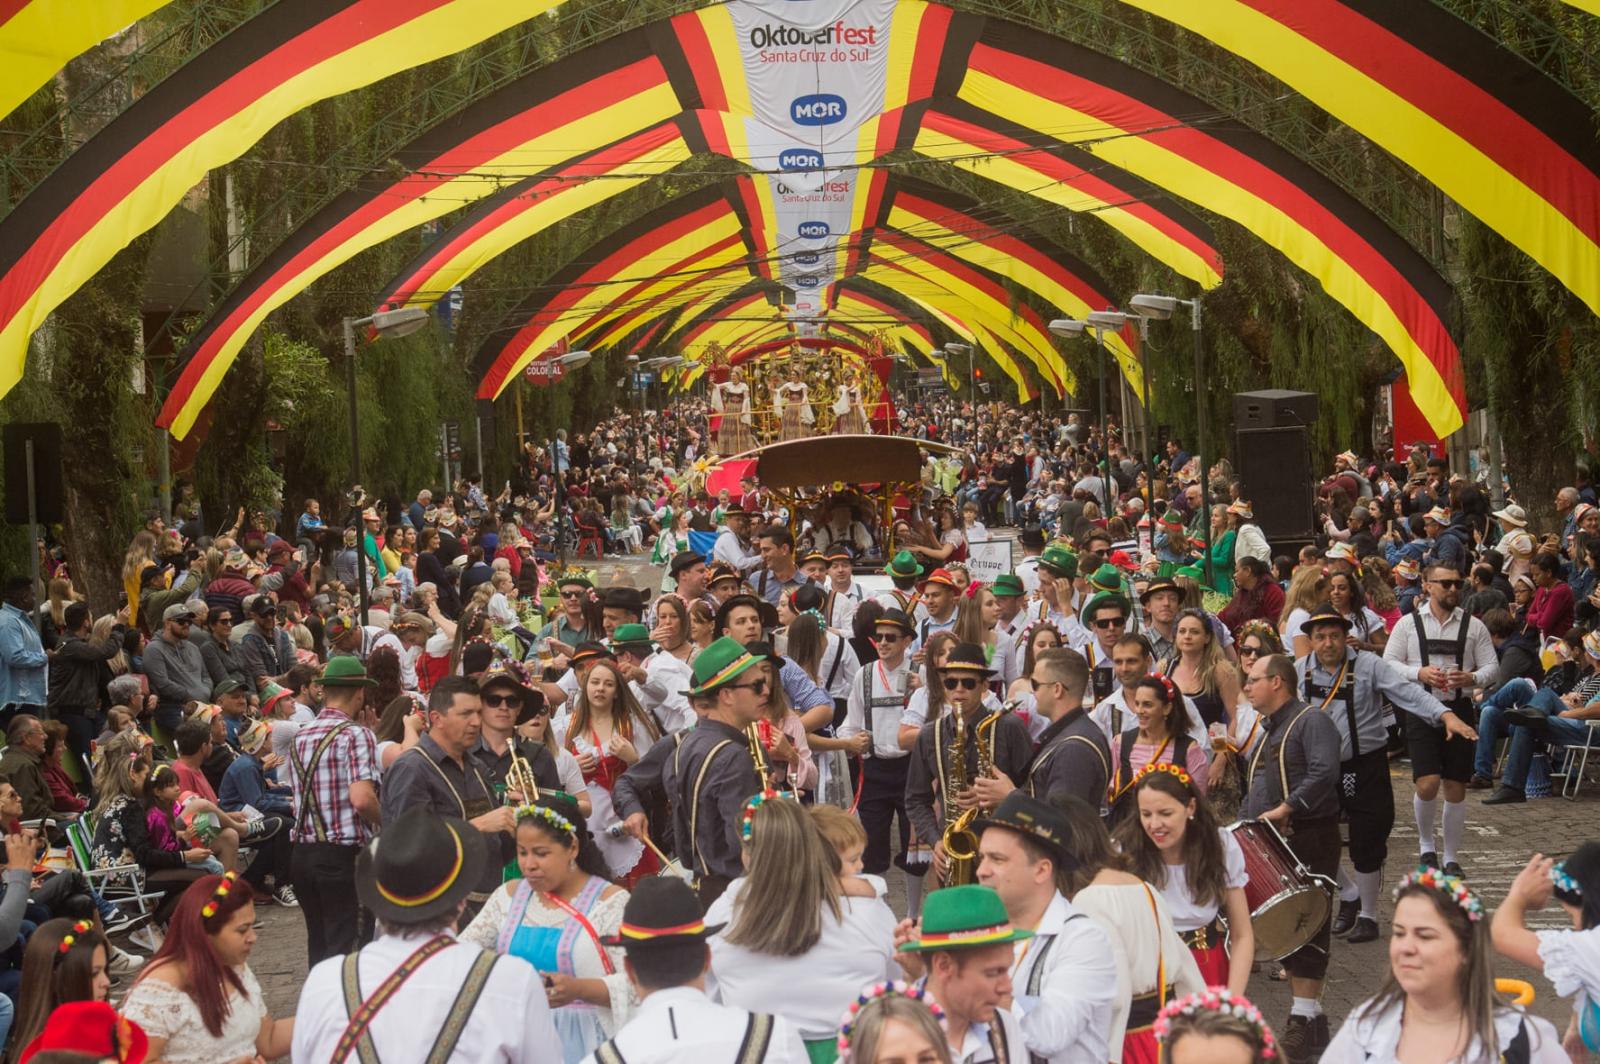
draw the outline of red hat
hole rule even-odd
[[[83,1001],[60,1004],[52,1011],[40,1033],[23,1051],[19,1059],[22,1064],[27,1064],[36,1054],[49,1051],[61,1051],[84,1054],[98,1060],[111,1059],[123,1064],[143,1064],[148,1054],[148,1036],[137,1024],[120,1016],[105,1002]]]
[[[937,583],[949,587],[953,590],[960,592],[965,590],[965,586],[957,582],[956,578],[944,568],[940,567],[932,571],[927,578],[926,583]]]
[[[1108,562],[1113,565],[1126,571],[1134,571],[1138,567],[1125,550],[1115,550],[1109,555]]]

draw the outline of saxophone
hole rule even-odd
[[[751,757],[761,785],[761,793],[765,794],[772,790],[771,773],[765,750],[761,741],[758,724],[753,722],[746,726],[746,733]]]
[[[966,727],[959,710],[953,709],[946,719],[954,723],[956,731],[949,748],[947,767],[943,783],[946,825],[942,838],[947,864],[943,882],[944,887],[974,883],[979,841],[971,826],[978,812],[976,805],[953,815],[955,796],[968,788],[966,757]],[[979,755],[980,772],[984,760],[980,734]]]

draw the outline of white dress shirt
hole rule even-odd
[[[689,664],[664,651],[659,651],[646,660],[643,667],[648,677],[638,688],[642,704],[647,711],[653,714],[666,732],[678,732],[690,727],[696,722],[696,716],[684,693],[694,686],[692,669]]]
[[[1027,1049],[1052,1064],[1097,1064],[1109,1060],[1108,1039],[1117,984],[1117,972],[1110,939],[1102,927],[1077,909],[1058,891],[1047,908],[1033,938],[1016,943],[1012,975],[1014,998],[1012,1013],[1021,1028]],[[1042,955],[1044,967],[1036,997],[1026,993]]]
[[[690,985],[654,991],[641,1003],[634,1016],[612,1039],[615,1048],[627,1064],[712,1064],[734,1060],[746,1034],[751,1014],[743,1009],[713,1003],[703,991]],[[770,1064],[809,1064],[805,1046],[792,1024],[776,1015],[764,1060]],[[596,1064],[593,1053],[582,1060],[581,1064]]]
[[[908,696],[909,667],[905,659],[891,670],[880,660],[862,668],[851,686],[845,718],[838,731],[838,738],[849,739],[868,730],[872,736],[871,757],[893,760],[908,756],[909,751],[900,748],[898,737]],[[869,720],[867,712],[869,698],[872,712]]]
[[[508,956],[499,958],[449,1060],[454,1064],[562,1064],[561,1049],[537,971],[523,959]],[[373,1020],[368,1030],[380,1060],[416,1060],[425,1055],[443,1025],[474,961],[484,952],[477,946],[458,942],[429,958],[409,977]],[[341,970],[345,957],[336,955],[317,964],[307,975],[296,1010],[291,1059],[299,1064],[322,1064],[330,1059],[349,1022],[342,987]],[[383,935],[359,951],[358,974],[362,996],[370,996],[395,969],[427,941],[431,934]]]

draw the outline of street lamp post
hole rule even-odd
[[[1100,434],[1102,453],[1102,474],[1103,488],[1102,505],[1105,517],[1109,520],[1113,498],[1109,468],[1109,440],[1107,418],[1106,379],[1106,350],[1103,336],[1107,325],[1096,319],[1096,314],[1091,313],[1087,321],[1075,319],[1055,319],[1047,326],[1054,335],[1070,338],[1081,336],[1087,331],[1092,334],[1098,349],[1099,403]]]
[[[1207,449],[1207,423],[1204,387],[1205,368],[1201,329],[1202,325],[1202,311],[1199,299],[1186,300],[1160,294],[1138,294],[1130,300],[1130,307],[1142,317],[1163,320],[1169,319],[1180,305],[1190,308],[1193,343],[1194,381],[1197,409],[1197,447],[1204,512],[1202,519],[1205,546],[1204,567],[1205,584],[1209,587],[1214,587],[1213,577],[1211,517],[1211,505]]]
[[[420,307],[404,307],[395,310],[381,311],[364,318],[344,318],[342,323],[346,361],[346,378],[352,478],[352,488],[348,497],[351,510],[351,524],[355,534],[359,615],[360,623],[365,626],[369,618],[370,596],[368,585],[368,563],[366,558],[359,486],[361,482],[356,362],[356,331],[358,327],[370,327],[376,335],[375,339],[394,339],[410,334],[425,326],[430,312]]]
[[[558,568],[565,569],[565,544],[566,524],[564,486],[564,470],[559,439],[553,439],[551,445],[552,461],[555,483],[555,497],[557,524],[556,547]],[[576,350],[557,356],[553,361],[565,368],[576,368],[588,363],[592,356],[588,350]],[[570,450],[565,464],[570,468]]]

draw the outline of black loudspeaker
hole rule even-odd
[[[12,524],[27,524],[29,517],[28,509],[26,444],[30,439],[33,444],[34,480],[36,500],[36,518],[41,525],[63,521],[63,502],[60,425],[53,423],[16,423],[5,425],[0,435],[4,453],[5,520]]]
[[[1242,482],[1242,496],[1250,502],[1257,523],[1275,551],[1280,543],[1310,541],[1315,535],[1314,504],[1316,481],[1312,472],[1308,431],[1301,425],[1259,429],[1242,429],[1237,432],[1235,469]]]
[[[1318,396],[1313,393],[1274,389],[1234,394],[1235,429],[1239,430],[1312,425],[1318,418]]]

